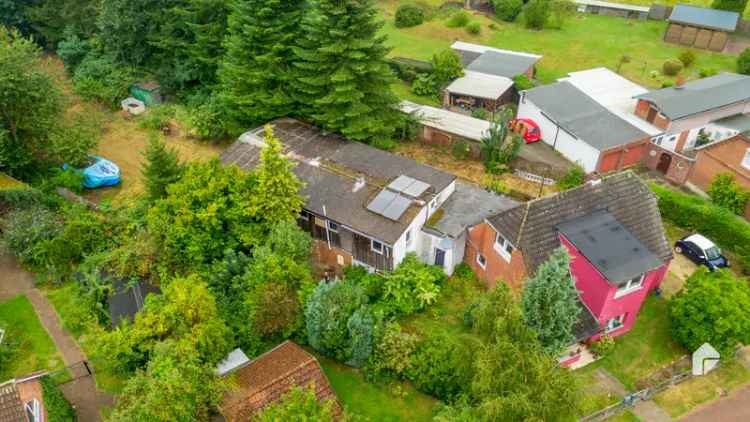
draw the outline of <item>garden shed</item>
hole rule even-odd
[[[644,20],[648,18],[650,7],[627,4],[615,3],[597,0],[575,0],[576,10],[580,13],[585,13],[609,16],[613,16],[627,18]]]
[[[666,42],[675,43],[687,46],[715,51],[723,51],[729,39],[729,34],[736,30],[740,17],[739,13],[680,4],[675,6],[668,20],[669,24],[664,36]]]
[[[156,105],[161,104],[162,100],[160,85],[154,81],[147,81],[143,82],[138,82],[130,86],[129,90],[131,95],[138,100],[142,101],[145,105],[150,107]]]

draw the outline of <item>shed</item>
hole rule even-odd
[[[477,108],[484,108],[490,111],[494,111],[500,106],[506,103],[514,102],[517,94],[513,88],[513,81],[506,77],[493,75],[466,70],[464,76],[455,80],[445,89],[444,100],[444,106],[449,107],[454,106],[468,109]]]
[[[692,47],[717,51],[723,51],[729,39],[729,34],[736,30],[740,17],[740,13],[688,5],[680,4],[675,6],[668,20],[669,24],[664,36],[664,41]]]
[[[133,97],[143,102],[147,106],[151,107],[162,103],[161,86],[155,81],[146,81],[144,82],[137,82],[130,86],[129,91]]]
[[[430,144],[450,145],[454,142],[462,139],[478,143],[486,136],[490,128],[490,122],[447,110],[417,104],[407,101],[402,101],[399,106],[402,112],[413,115],[420,123],[418,134],[419,141]]]
[[[576,10],[580,13],[585,13],[609,16],[612,16],[644,20],[648,18],[650,7],[618,3],[595,0],[575,0]]]

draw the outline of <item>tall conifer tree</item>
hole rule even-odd
[[[302,24],[303,36],[298,37],[295,49],[295,76],[292,80],[295,97],[300,105],[299,113],[329,130],[339,132],[351,139],[363,141],[388,141],[393,134],[397,117],[395,106],[397,100],[389,88],[395,77],[384,59],[389,50],[384,44],[385,37],[377,34],[381,26],[371,0],[313,0],[311,10],[305,14]]]
[[[239,0],[234,3],[228,24],[228,33],[225,43],[226,54],[219,74],[222,87],[222,93],[228,106],[228,112],[231,118],[241,125],[250,125],[264,122],[277,117],[294,114],[294,102],[288,93],[292,55],[291,47],[301,35],[299,27],[303,12],[305,2],[301,0]]]

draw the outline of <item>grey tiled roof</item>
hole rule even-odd
[[[539,58],[515,54],[503,53],[490,50],[483,53],[466,67],[467,70],[511,78],[524,73],[538,61]]]
[[[635,97],[646,100],[656,105],[660,112],[673,120],[743,101],[750,101],[750,76],[731,73],[723,73],[713,76],[688,82],[680,87],[671,87],[649,92]]]
[[[19,393],[14,381],[9,381],[4,383],[0,384],[0,422],[26,422],[26,418]]]
[[[525,92],[526,98],[539,108],[547,117],[555,121],[566,131],[600,151],[602,151],[648,137],[649,135],[610,111],[583,92],[568,82],[564,81],[534,88]]]
[[[674,7],[668,21],[674,22],[724,31],[733,32],[736,28],[741,15],[736,12],[706,8],[683,4],[679,4]]]
[[[598,185],[587,184],[558,194],[531,201],[489,218],[489,223],[523,253],[527,268],[530,272],[534,272],[539,265],[545,261],[553,250],[560,245],[557,226],[564,222],[591,214],[599,210],[606,210],[652,253],[664,263],[672,258],[672,252],[665,235],[656,198],[645,182],[631,171],[626,171],[603,178]]]
[[[326,133],[311,125],[292,119],[280,119],[272,122],[275,136],[283,143],[286,154],[297,161],[294,172],[305,185],[300,193],[306,200],[305,209],[319,215],[325,215],[332,220],[392,245],[407,228],[421,207],[417,205],[411,205],[398,220],[391,220],[366,209],[370,201],[386,186],[400,175],[405,175],[427,183],[431,186],[421,198],[427,200],[444,189],[455,180],[454,176],[418,162],[383,151],[358,142],[348,141],[338,135]],[[246,170],[251,170],[259,163],[260,147],[239,140],[222,153],[221,159],[224,164],[235,164]],[[361,189],[354,191],[355,179],[359,176],[364,177],[366,182]]]

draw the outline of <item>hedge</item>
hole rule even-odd
[[[46,376],[40,379],[42,385],[44,405],[47,413],[47,420],[57,422],[74,422],[76,419],[75,412],[71,405],[64,397],[61,391],[60,391],[49,377]]]
[[[736,264],[744,274],[750,274],[750,223],[744,219],[735,215],[731,212],[697,196],[678,192],[660,185],[652,184],[651,188],[657,196],[660,211],[663,218],[682,228],[698,232],[710,238],[725,250],[732,252],[736,255]]]
[[[416,78],[418,74],[432,74],[433,68],[432,64],[428,62],[400,57],[395,57],[387,60],[387,63],[399,79],[407,82],[411,82]]]

